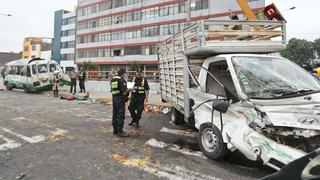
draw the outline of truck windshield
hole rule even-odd
[[[319,92],[320,90],[320,85],[319,81],[310,74],[304,70],[294,63],[286,59],[281,58],[263,57],[259,57],[237,56],[232,58],[232,62],[238,79],[240,83],[241,90],[250,98],[255,99],[268,99],[285,98],[304,95]]]

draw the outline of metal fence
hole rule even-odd
[[[108,81],[112,80],[110,79],[117,73],[114,71],[88,71],[87,74],[88,80]],[[144,77],[145,77],[151,82],[159,82],[159,71],[145,71],[144,73]],[[132,79],[135,76],[136,72],[134,71],[127,71],[127,76],[128,80]]]

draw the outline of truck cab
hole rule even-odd
[[[303,69],[289,60],[282,58],[263,55],[245,54],[227,54],[207,58],[203,63],[198,79],[199,87],[194,87],[189,89],[190,98],[195,102],[193,108],[199,106],[193,112],[195,120],[195,126],[199,131],[199,143],[202,150],[207,156],[214,159],[221,158],[229,150],[239,149],[248,159],[256,161],[262,159],[264,163],[276,169],[280,168],[284,165],[318,148],[320,144],[320,127],[318,122],[320,119],[320,113],[316,113],[320,108],[320,86],[319,81]],[[213,109],[211,100],[216,99],[228,102],[229,106],[225,113],[221,113]]]

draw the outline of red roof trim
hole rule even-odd
[[[79,34],[76,36],[81,37],[92,35],[106,33],[114,31],[131,30],[138,29],[146,27],[154,26],[158,25],[171,24],[177,23],[186,22],[186,18],[182,19],[168,21],[164,21],[156,23],[144,24],[145,25],[130,26],[122,28],[117,28],[100,31],[93,32],[89,33]],[[228,16],[230,13],[231,12],[224,12],[226,13],[212,14],[213,15],[200,16],[191,18],[191,20],[199,20],[204,19],[221,17]],[[241,11],[235,11],[231,13],[240,14],[243,12]],[[257,9],[253,9],[253,11],[258,11],[262,9],[260,8],[255,8]]]
[[[78,48],[77,51],[90,50],[102,49],[117,48],[128,47],[137,46],[152,45],[156,45],[161,43],[159,42],[147,42],[143,43],[139,43],[125,44],[114,45],[106,46],[100,46],[85,48]]]
[[[128,65],[131,63],[127,61],[106,61],[104,62],[92,62],[99,65]],[[157,64],[160,63],[156,60],[142,61],[137,61],[139,60],[133,62],[136,62],[134,63],[141,64]],[[84,63],[83,62],[79,62],[76,64],[80,65]]]
[[[184,2],[184,0],[174,0],[176,1],[172,1],[164,2],[160,3],[147,6],[145,6],[138,8],[131,9],[124,11],[117,12],[104,15],[85,19],[78,21],[78,23],[81,23],[87,21],[103,18],[112,16],[117,15],[125,14],[128,13],[142,10],[151,8],[164,6],[168,5],[175,4],[182,2]]]

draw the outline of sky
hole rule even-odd
[[[22,51],[22,43],[24,38],[32,36],[49,37],[53,37],[54,11],[62,9],[73,10],[76,4],[77,0],[0,0],[1,5],[0,8],[0,13],[10,14],[14,15],[10,17],[0,16],[0,52],[7,52],[11,51],[18,52]],[[265,0],[267,5],[274,2],[287,20],[287,31],[288,39],[295,37],[303,39],[312,40],[320,38],[320,16],[318,13],[320,5],[320,0]],[[287,11],[286,10],[294,6],[296,9]]]

